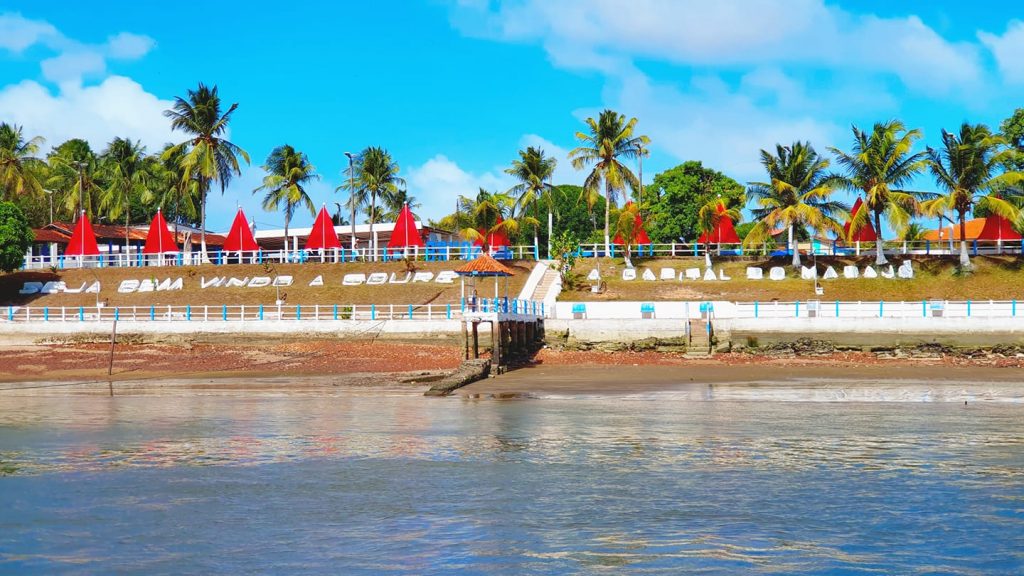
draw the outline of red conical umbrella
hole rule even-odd
[[[984,226],[978,236],[977,240],[987,240],[991,241],[1008,240],[1015,241],[1023,238],[1013,227],[1011,222],[1007,219],[995,214],[986,217]]]
[[[876,232],[872,225],[869,221],[857,231],[849,241],[854,242],[873,242],[877,241],[878,237]],[[863,204],[862,200],[858,197],[851,211],[851,219],[857,215],[862,208]],[[844,223],[844,238],[849,236],[851,222]]]
[[[643,225],[642,219],[638,211],[635,218],[634,229],[634,244],[638,245],[651,243],[648,235]],[[613,244],[620,245],[624,244],[621,233],[615,236],[613,240]],[[625,204],[626,208],[631,207],[633,203],[630,201]]]
[[[324,205],[318,215],[305,245],[306,250],[329,249],[341,248],[341,244],[337,234],[334,228],[332,221]]]
[[[713,230],[709,233],[702,234],[698,239],[698,243],[737,244],[741,242],[735,230],[733,220],[727,216],[720,216]],[[718,203],[716,211],[720,215],[725,214],[726,210],[722,203]]]
[[[159,207],[149,227],[145,244],[142,253],[149,254],[177,253],[179,250],[168,228],[167,223]]]
[[[508,247],[511,244],[506,231],[503,227],[499,227],[504,221],[502,217],[499,214],[495,223],[495,230],[491,232],[487,235],[487,244],[492,249]]]
[[[223,250],[229,252],[249,252],[258,250],[259,246],[256,242],[243,211],[240,207],[235,218],[223,246]]]
[[[416,246],[423,247],[425,245],[416,225],[415,219],[407,203],[403,207],[398,217],[393,231],[388,243],[388,248],[396,248]]]
[[[72,236],[68,245],[65,251],[65,255],[74,256],[88,256],[100,254],[95,235],[90,220],[83,210],[79,219],[75,224]]]

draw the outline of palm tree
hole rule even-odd
[[[628,187],[635,190],[639,187],[639,181],[632,171],[618,159],[634,159],[644,145],[650,141],[647,136],[633,136],[637,119],[633,118],[627,122],[622,114],[607,109],[601,112],[597,121],[588,117],[586,121],[590,133],[577,132],[576,136],[582,145],[570,152],[569,157],[575,169],[581,170],[593,164],[593,169],[584,181],[584,195],[590,207],[603,182],[605,201],[605,225],[604,229],[605,253],[610,254],[610,243],[609,227],[610,205],[615,201],[616,195]]]
[[[354,191],[350,201],[357,202],[359,196],[363,199],[369,195],[369,209],[368,213],[370,226],[369,233],[372,244],[373,240],[373,226],[377,219],[377,198],[386,199],[398,193],[399,189],[405,186],[405,181],[397,175],[401,169],[385,149],[380,147],[368,147],[359,154],[354,163],[354,185],[358,192]],[[375,261],[377,246],[373,243],[372,249]],[[365,202],[358,202],[365,206]]]
[[[631,247],[636,241],[640,228],[636,226],[636,222],[640,213],[640,203],[628,202],[619,213],[614,229],[616,236],[621,237],[623,243],[625,247],[625,256],[624,260],[627,267],[632,268],[631,255]]]
[[[907,130],[904,124],[896,119],[882,123],[875,123],[870,134],[853,126],[854,144],[849,154],[835,148],[829,150],[836,155],[838,164],[845,168],[846,174],[840,178],[841,186],[864,193],[864,209],[851,216],[849,231],[851,235],[855,234],[867,224],[869,216],[873,217],[874,230],[878,236],[876,243],[876,265],[884,265],[887,261],[883,252],[882,219],[883,213],[891,227],[898,232],[909,223],[912,216],[919,211],[918,193],[910,192],[903,189],[918,174],[925,170],[928,164],[926,152],[911,153],[914,144],[921,136],[920,130]]]
[[[21,127],[4,122],[0,124],[0,198],[12,199],[23,194],[38,195],[42,193],[42,187],[38,177],[38,172],[41,162],[36,156],[44,141],[43,137],[35,137],[25,140]]]
[[[49,176],[46,182],[48,188],[64,193],[64,208],[74,221],[82,210],[96,218],[96,209],[99,204],[98,192],[103,189],[102,175],[99,159],[86,140],[79,139],[71,139],[54,148],[47,156],[47,161],[50,167]]]
[[[748,197],[754,201],[756,207],[751,210],[755,223],[744,240],[744,245],[757,246],[769,239],[773,230],[781,224],[787,227],[789,248],[793,251],[792,265],[798,268],[801,264],[800,254],[793,240],[794,226],[809,226],[816,230],[829,230],[841,235],[842,227],[834,217],[846,210],[845,206],[828,198],[839,183],[837,177],[825,173],[830,161],[819,156],[810,144],[797,141],[790,146],[776,145],[776,155],[761,149],[761,162],[769,177],[769,182],[751,182],[748,191]]]
[[[183,168],[182,159],[186,151],[167,143],[159,156],[147,158],[151,161],[149,168],[157,184],[152,187],[165,191],[156,201],[167,219],[174,222],[174,234],[176,239],[178,234],[177,225],[181,223],[192,225],[198,224],[200,210],[199,181],[194,174],[190,176]]]
[[[469,225],[460,230],[460,235],[470,241],[481,241],[486,252],[489,248],[488,239],[492,233],[503,232],[511,238],[517,234],[522,226],[531,226],[535,227],[540,224],[535,218],[528,216],[515,217],[516,199],[507,193],[491,193],[480,187],[478,195],[474,198],[458,197],[459,213],[467,213]]]
[[[263,180],[263,184],[252,192],[267,191],[261,204],[266,211],[275,211],[284,203],[285,224],[284,229],[285,252],[288,248],[288,230],[290,221],[297,206],[304,205],[312,217],[315,213],[314,205],[307,193],[304,185],[319,178],[306,155],[286,144],[272,150],[263,168],[268,173]]]
[[[139,141],[133,142],[128,139],[116,137],[101,155],[100,168],[104,175],[106,186],[101,193],[100,206],[112,221],[125,214],[125,253],[129,251],[129,236],[128,229],[131,217],[131,200],[133,195],[148,203],[151,196],[148,185],[149,176],[145,159],[145,148]]]
[[[234,176],[240,175],[239,155],[248,164],[250,160],[248,153],[225,138],[232,114],[238,107],[237,103],[232,104],[225,113],[221,114],[221,102],[216,85],[210,88],[200,82],[196,90],[188,90],[187,99],[176,97],[173,108],[165,111],[164,115],[171,119],[172,130],[180,130],[189,135],[188,139],[164,151],[164,156],[169,157],[180,151],[184,152],[180,160],[182,169],[182,183],[196,178],[200,200],[201,258],[206,261],[205,224],[205,207],[208,193],[213,182],[219,183],[222,194]]]
[[[916,222],[910,222],[902,229],[901,238],[904,242],[912,241],[910,242],[924,240],[928,232],[927,228]]]
[[[1021,212],[1002,196],[1020,194],[1008,188],[1024,182],[1024,173],[1013,169],[1013,164],[1018,155],[1004,137],[992,133],[988,127],[982,124],[974,125],[963,123],[958,134],[942,131],[943,146],[941,151],[928,147],[929,167],[939,187],[946,191],[946,195],[924,202],[923,207],[925,213],[934,216],[948,212],[955,213],[960,229],[960,266],[966,270],[971,267],[966,240],[966,216],[975,205],[991,214],[995,214],[1011,220],[1016,220]]]
[[[514,177],[519,183],[510,189],[508,193],[517,195],[517,204],[520,215],[525,214],[527,209],[536,208],[536,204],[541,203],[546,204],[548,215],[548,247],[547,252],[549,259],[551,252],[552,224],[554,209],[554,188],[550,182],[558,161],[553,157],[547,157],[542,149],[530,146],[524,151],[519,151],[520,159],[513,161],[512,166],[504,172]],[[534,245],[538,246],[537,229],[534,228]]]
[[[385,195],[384,200],[386,211],[379,216],[382,221],[396,221],[404,205],[408,204],[410,209],[419,209],[422,205],[416,197],[409,195],[407,190],[403,188],[398,190],[393,194]]]

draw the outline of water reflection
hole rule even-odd
[[[500,402],[426,399],[397,393],[380,396],[341,393],[319,396],[250,396],[0,397],[0,510],[0,571],[121,570],[152,572],[234,572],[260,570],[279,562],[296,571],[443,573],[597,573],[697,571],[711,573],[933,572],[1020,572],[1024,565],[1024,434],[1018,405],[695,401],[683,395],[656,395],[626,399],[553,399]],[[117,542],[137,544],[128,553]]]

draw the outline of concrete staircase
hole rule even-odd
[[[689,340],[686,352],[686,356],[696,358],[707,357],[711,356],[712,352],[713,324],[710,335],[708,331],[708,326],[705,320],[699,319],[689,319]]]
[[[545,272],[533,295],[533,300],[548,302],[551,295],[551,301],[557,298],[558,293],[562,290],[559,281],[559,272],[549,267]]]

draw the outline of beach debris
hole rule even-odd
[[[869,279],[874,279],[878,277],[877,273],[873,267],[869,265],[865,267],[863,277]]]
[[[437,382],[424,393],[425,396],[445,396],[450,394],[457,389],[487,377],[490,373],[491,363],[490,359],[472,359],[463,361],[459,368],[444,378]]]
[[[837,279],[838,275],[834,267],[830,265],[827,268],[823,276],[823,279],[828,280],[833,279]]]
[[[786,273],[784,268],[780,267],[772,267],[769,271],[769,278],[774,281],[778,281],[786,279]]]
[[[763,279],[763,270],[758,267],[746,267],[746,278],[750,280],[759,280]]]
[[[859,278],[859,268],[854,265],[845,265],[843,271],[843,277],[846,279],[855,279]]]
[[[642,279],[646,281],[654,281],[657,279],[654,273],[649,269],[644,269],[642,276]]]

